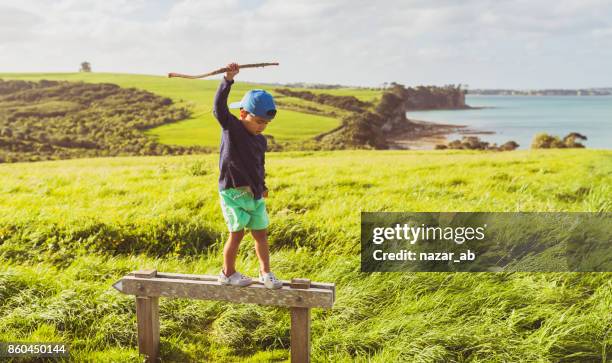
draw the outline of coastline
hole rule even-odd
[[[391,149],[429,150],[433,150],[437,144],[445,144],[450,141],[448,137],[454,134],[460,134],[463,136],[471,136],[495,134],[495,131],[489,131],[475,130],[466,125],[455,125],[438,123],[422,120],[409,119],[405,129],[394,132],[393,135],[388,137]]]
[[[406,112],[418,112],[437,111],[449,111],[466,110],[470,110],[491,109],[496,108],[498,107],[490,106],[471,106],[467,105],[464,107],[456,107],[440,108],[410,109],[406,110]]]
[[[529,149],[536,135],[544,133],[561,138],[573,132],[579,133],[589,138],[583,143],[587,148],[610,149],[610,111],[612,96],[480,96],[465,99],[472,106],[484,106],[491,109],[475,110],[441,111],[435,110],[429,111],[408,112],[406,117],[441,124],[468,125],[469,128],[496,132],[493,134],[480,136],[480,140],[501,145],[511,140],[519,144],[518,149]],[[452,135],[444,135],[444,129],[440,129],[437,138],[433,140],[427,138],[420,140],[414,137],[407,137],[407,141],[398,147],[430,148],[437,142],[441,143],[445,141],[441,134],[449,141],[460,139],[462,135],[458,132]],[[394,135],[389,135],[395,139],[399,139]]]

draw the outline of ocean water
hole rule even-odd
[[[495,131],[492,135],[485,134],[477,136],[486,141],[500,144],[513,139],[519,144],[521,149],[529,148],[534,137],[537,133],[544,132],[562,137],[571,132],[578,132],[588,137],[588,141],[583,142],[587,148],[612,149],[612,96],[472,96],[468,95],[465,100],[467,104],[473,107],[487,107],[483,109],[426,111],[408,112],[407,117],[412,119],[451,124],[466,125],[471,129],[482,131]],[[460,139],[462,135],[450,135],[449,140]]]

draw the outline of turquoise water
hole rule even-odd
[[[529,148],[533,138],[537,133],[544,132],[562,137],[571,132],[578,132],[588,137],[584,144],[589,148],[612,149],[612,96],[592,96],[588,97],[572,96],[548,96],[544,97],[530,96],[467,96],[466,103],[473,107],[492,107],[487,109],[430,111],[408,112],[406,117],[421,120],[443,123],[465,125],[472,129],[484,131],[496,131],[494,135],[477,135],[483,140],[500,144],[510,140],[518,142],[521,149]],[[462,135],[451,135],[450,140],[460,139]]]

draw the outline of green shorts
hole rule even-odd
[[[245,190],[233,188],[231,188],[220,191],[221,207],[226,224],[231,232],[236,232],[244,229],[245,227],[251,230],[262,230],[267,228],[269,224],[269,220],[266,209],[264,198],[255,200],[251,193]]]

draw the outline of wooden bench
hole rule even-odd
[[[131,272],[112,286],[119,291],[136,297],[136,307],[139,351],[147,356],[147,362],[157,362],[159,354],[159,297],[186,298],[193,299],[227,301],[237,303],[249,303],[289,307],[291,315],[291,362],[310,362],[310,308],[332,308],[335,298],[335,285],[328,283],[318,283],[305,279],[292,279],[292,281],[283,281],[282,288],[273,290],[265,288],[262,283],[256,282],[246,287],[223,285],[217,281],[217,276],[157,272],[156,270],[143,270]]]

